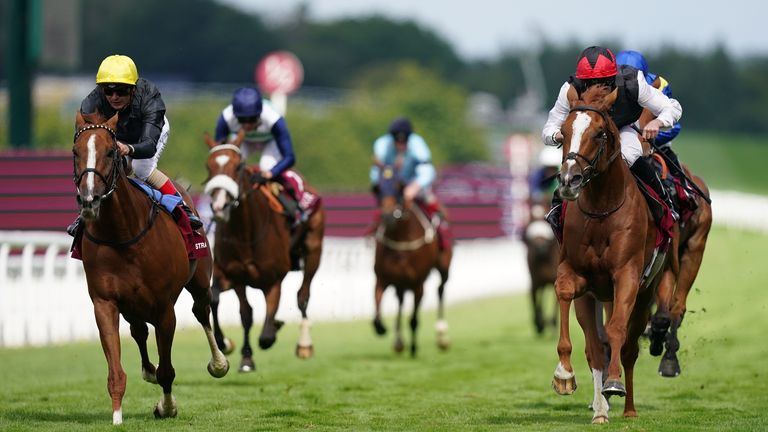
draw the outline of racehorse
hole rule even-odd
[[[283,322],[275,319],[280,299],[282,281],[291,267],[291,252],[300,254],[304,262],[302,283],[297,295],[298,307],[302,315],[299,340],[296,347],[296,355],[303,359],[310,358],[314,353],[307,313],[311,282],[320,264],[325,223],[325,213],[322,202],[292,238],[288,220],[280,214],[281,209],[269,186],[259,181],[245,164],[240,147],[245,135],[242,130],[232,143],[218,144],[206,134],[205,140],[210,148],[207,162],[208,176],[204,192],[211,196],[211,207],[217,224],[214,245],[213,300],[212,304],[214,328],[219,347],[230,353],[235,346],[223,334],[218,322],[218,299],[220,291],[233,288],[239,300],[241,321],[244,331],[244,340],[241,355],[240,372],[248,372],[256,370],[249,335],[253,320],[253,311],[246,297],[246,286],[258,288],[265,294],[266,314],[259,342],[260,349],[269,349],[276,340],[276,334]]]
[[[402,311],[405,293],[411,290],[414,300],[413,311],[410,321],[411,337],[410,354],[415,357],[417,351],[416,334],[418,323],[418,312],[423,295],[424,283],[433,268],[437,269],[441,279],[438,289],[438,319],[436,323],[437,341],[439,349],[446,350],[450,344],[447,334],[448,326],[444,316],[443,297],[445,285],[448,279],[452,252],[450,246],[442,250],[439,245],[436,230],[423,209],[415,202],[404,202],[403,193],[404,185],[396,174],[396,168],[390,165],[385,165],[380,168],[380,180],[375,190],[379,203],[380,221],[375,235],[376,239],[374,270],[376,278],[375,287],[375,314],[373,323],[376,333],[381,336],[385,335],[387,330],[381,319],[381,300],[386,289],[391,285],[395,287],[398,300],[398,310],[395,325],[395,336],[394,349],[398,354],[405,350],[401,330]]]
[[[671,269],[666,270],[659,285],[656,303],[656,311],[650,321],[650,353],[656,357],[664,352],[658,370],[659,374],[665,377],[677,377],[681,371],[677,355],[680,345],[677,333],[685,314],[687,297],[700,268],[702,261],[707,239],[712,223],[712,212],[710,204],[701,196],[697,194],[693,196],[697,205],[693,213],[681,212],[680,240],[677,248],[680,263],[677,277]],[[710,192],[703,180],[699,177],[691,174],[687,166],[683,165],[682,168],[689,179],[696,183],[700,191],[708,197]],[[677,197],[682,191],[682,186],[676,186]],[[669,175],[664,169],[663,176]]]
[[[212,357],[207,369],[213,377],[222,377],[227,373],[229,366],[227,359],[217,347],[209,321],[210,281],[212,263],[210,252],[203,258],[189,261],[183,237],[171,215],[163,211],[141,191],[129,183],[123,158],[118,153],[115,135],[117,115],[105,122],[99,114],[83,115],[78,111],[73,149],[74,180],[81,216],[84,221],[79,248],[102,345],[108,366],[108,391],[112,399],[113,424],[122,424],[122,402],[126,385],[126,376],[120,362],[121,350],[118,323],[121,314],[130,325],[130,331],[140,350],[143,379],[162,386],[163,396],[154,409],[155,417],[174,417],[177,413],[175,400],[171,392],[175,374],[171,361],[171,354],[176,322],[174,304],[184,286],[194,298],[193,313],[205,330]],[[156,368],[149,360],[147,349],[148,322],[155,328],[159,362]],[[190,198],[183,188],[178,188],[188,203]]]
[[[567,92],[571,110],[562,127],[564,160],[559,172],[559,193],[567,202],[556,286],[556,291],[560,307],[560,336],[557,347],[559,358],[552,385],[556,392],[562,395],[572,394],[576,387],[575,377],[570,357],[572,350],[569,332],[569,305],[574,301],[578,321],[585,335],[587,360],[592,372],[594,395],[592,403],[593,423],[608,423],[608,406],[606,395],[626,396],[623,416],[632,417],[637,415],[634,404],[633,372],[639,351],[638,339],[643,332],[650,315],[650,305],[661,274],[660,269],[677,259],[663,252],[657,253],[655,224],[649,208],[626,163],[622,161],[618,129],[607,113],[616,100],[617,91],[598,85],[589,88],[579,97],[574,87]],[[602,378],[605,362],[602,344],[598,337],[594,299],[610,303],[609,321],[605,329],[611,350],[606,377]],[[625,372],[626,388],[621,380],[622,364]]]
[[[531,288],[530,293],[534,315],[533,320],[537,334],[542,334],[548,324],[554,328],[557,324],[557,318],[554,310],[550,319],[545,318],[544,309],[542,302],[547,295],[547,288],[554,286],[557,274],[557,268],[559,261],[559,246],[556,238],[545,218],[545,203],[535,202],[530,205],[530,220],[524,231],[523,241],[527,249],[527,263],[531,281]]]

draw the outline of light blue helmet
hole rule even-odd
[[[257,117],[261,115],[263,105],[262,98],[258,90],[252,87],[244,87],[236,90],[233,96],[232,103],[234,115],[237,117]]]
[[[626,50],[618,53],[616,57],[617,64],[624,65],[628,65],[634,67],[639,70],[643,72],[644,76],[648,74],[648,67],[647,62],[643,55],[640,52],[632,50]]]

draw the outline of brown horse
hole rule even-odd
[[[299,254],[303,260],[303,281],[297,295],[297,300],[302,316],[296,354],[299,358],[310,358],[314,352],[307,313],[311,282],[320,264],[325,223],[325,212],[321,204],[297,230],[292,237],[288,219],[281,214],[277,201],[268,185],[254,182],[253,176],[243,160],[240,148],[244,135],[242,130],[234,142],[219,145],[206,135],[205,139],[210,149],[207,163],[208,175],[205,190],[212,198],[211,207],[217,224],[214,249],[213,298],[212,305],[216,338],[221,348],[231,352],[234,345],[223,334],[218,323],[218,297],[221,290],[233,288],[239,300],[241,321],[244,333],[240,371],[247,372],[255,370],[249,338],[250,329],[253,322],[253,311],[246,297],[246,286],[260,288],[265,295],[266,315],[259,341],[260,348],[269,349],[276,340],[276,334],[283,322],[275,319],[280,300],[282,281],[291,267],[291,253]]]
[[[154,409],[155,417],[174,417],[177,413],[175,400],[171,392],[175,374],[171,361],[171,354],[176,322],[174,304],[184,286],[194,298],[193,313],[205,330],[212,356],[207,369],[213,377],[223,377],[230,367],[227,360],[217,347],[209,320],[211,257],[189,261],[183,238],[171,215],[163,211],[143,193],[129,183],[122,158],[118,154],[115,136],[116,115],[105,123],[99,115],[82,115],[78,112],[76,122],[77,131],[73,144],[74,178],[80,211],[84,224],[80,253],[103,349],[108,365],[108,391],[112,399],[113,424],[122,424],[122,402],[126,385],[126,376],[120,361],[121,351],[118,327],[120,314],[130,325],[131,334],[140,349],[143,379],[162,386],[163,396]],[[155,328],[159,362],[156,368],[149,360],[147,349],[148,322]]]
[[[375,315],[373,323],[377,335],[384,335],[387,331],[381,320],[381,302],[384,291],[391,285],[395,287],[398,300],[398,309],[395,327],[395,337],[394,350],[399,353],[405,350],[401,330],[402,310],[405,292],[412,291],[414,299],[414,309],[410,320],[411,336],[410,355],[415,356],[417,351],[416,332],[418,325],[418,312],[423,295],[423,286],[433,267],[439,271],[441,280],[438,290],[438,319],[436,326],[438,348],[445,350],[450,345],[447,334],[448,326],[444,318],[443,296],[445,285],[448,279],[452,252],[451,247],[441,250],[438,244],[436,229],[419,206],[411,202],[403,202],[403,184],[396,175],[393,166],[381,166],[380,180],[375,190],[379,201],[380,220],[376,235],[376,244],[374,270],[376,276],[375,289]]]
[[[666,253],[656,254],[656,228],[649,208],[627,165],[621,158],[619,132],[607,113],[618,94],[604,86],[592,86],[580,98],[573,86],[567,94],[571,110],[562,127],[565,159],[559,173],[559,194],[569,202],[566,212],[556,287],[560,308],[560,337],[557,348],[560,360],[552,383],[556,392],[563,395],[572,394],[576,387],[575,377],[571,361],[572,346],[569,333],[569,312],[571,302],[575,300],[576,316],[585,335],[587,360],[591,369],[594,387],[593,410],[593,423],[604,423],[608,421],[607,395],[626,396],[624,416],[636,416],[633,391],[633,370],[639,351],[638,341],[650,316],[650,305],[661,274],[659,269],[668,263]],[[611,308],[606,331],[611,351],[606,380],[603,379],[604,359],[603,347],[598,337],[594,299],[610,303]],[[621,379],[622,364],[625,372],[626,389]]]
[[[557,269],[559,261],[559,246],[556,238],[550,226],[545,219],[545,203],[537,202],[531,204],[530,220],[525,229],[523,241],[527,249],[527,263],[531,280],[531,288],[530,293],[534,315],[533,320],[537,334],[542,334],[548,325],[556,328],[557,318],[553,309],[551,318],[545,319],[543,300],[547,296],[548,288],[554,286],[557,275]]]
[[[664,352],[658,371],[663,377],[677,377],[681,371],[677,355],[680,345],[677,334],[686,310],[686,300],[700,268],[702,261],[707,239],[712,223],[712,212],[710,204],[701,196],[695,195],[697,207],[688,219],[685,212],[681,212],[683,217],[680,228],[680,238],[677,250],[679,258],[679,274],[675,275],[671,269],[666,270],[659,285],[656,303],[656,310],[650,322],[650,353],[657,356]],[[708,197],[710,192],[703,180],[699,177],[692,174],[686,165],[681,166],[688,177],[695,182],[699,189]],[[667,351],[663,351],[664,345]]]

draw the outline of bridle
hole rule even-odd
[[[425,245],[433,242],[435,237],[435,230],[432,224],[422,210],[414,202],[410,213],[415,214],[424,232],[423,236],[413,240],[405,241],[392,239],[386,236],[386,228],[383,223],[378,226],[375,235],[375,239],[384,246],[392,250],[399,251],[408,251],[415,250]],[[402,192],[394,194],[398,205],[393,214],[395,218],[400,218],[404,216],[405,211]],[[398,182],[398,180],[384,174],[381,176],[391,182]],[[397,186],[388,185],[386,189],[391,192],[393,188],[396,190]],[[381,187],[376,195],[381,195]],[[390,167],[385,167],[382,169],[393,169]],[[381,196],[377,197],[381,202]]]
[[[76,142],[80,135],[85,131],[97,129],[103,129],[108,131],[112,140],[112,147],[113,153],[112,160],[112,164],[109,175],[112,179],[111,182],[100,172],[94,168],[87,168],[78,174],[73,159],[73,180],[76,187],[78,187],[84,175],[91,172],[97,176],[106,184],[110,184],[108,191],[100,199],[106,199],[116,190],[118,177],[117,173],[119,168],[120,158],[117,149],[116,132],[111,128],[104,124],[90,124],[78,130],[74,136],[73,142]],[[77,197],[78,205],[81,206],[82,200],[78,189]]]
[[[609,140],[616,145],[616,149],[608,159],[606,165],[610,165],[618,156],[621,152],[621,148],[620,143],[617,143],[617,137],[612,133],[610,129],[604,129],[603,132],[605,139],[601,141],[596,154],[591,160],[579,153],[575,152],[569,152],[565,157],[565,161],[572,160],[577,163],[582,172],[584,179],[582,186],[583,187],[602,172],[597,170],[597,164],[604,151]],[[626,194],[622,194],[622,199],[617,206],[607,211],[601,212],[591,212],[583,209],[579,200],[577,200],[577,204],[581,212],[585,215],[591,218],[600,219],[604,218],[615,212],[622,207],[626,199]],[[604,111],[594,107],[586,105],[577,105],[570,109],[569,113],[574,112],[582,112],[587,111],[594,112],[600,115],[607,126],[611,120]],[[586,163],[586,168],[576,159],[579,158]]]
[[[117,150],[116,132],[111,128],[104,124],[90,124],[80,129],[75,133],[73,142],[76,141],[83,132],[95,129],[104,129],[108,131],[112,140],[112,148],[113,152],[111,169],[109,175],[112,179],[110,183],[104,175],[94,168],[87,168],[78,174],[75,166],[73,170],[74,174],[73,179],[76,187],[79,185],[84,175],[91,172],[98,176],[106,184],[110,184],[109,190],[99,200],[103,200],[111,196],[117,188],[121,158]],[[84,236],[94,243],[108,246],[115,248],[124,248],[132,245],[136,243],[146,235],[152,227],[159,211],[159,206],[153,198],[152,204],[149,210],[148,221],[144,228],[133,238],[123,241],[117,241],[103,240],[95,237],[84,227],[83,232]],[[77,197],[78,205],[82,208],[82,199],[78,190]]]

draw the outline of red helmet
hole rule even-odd
[[[617,67],[614,55],[609,49],[597,46],[592,46],[583,50],[578,59],[575,77],[579,79],[590,79],[611,77],[617,75]]]

